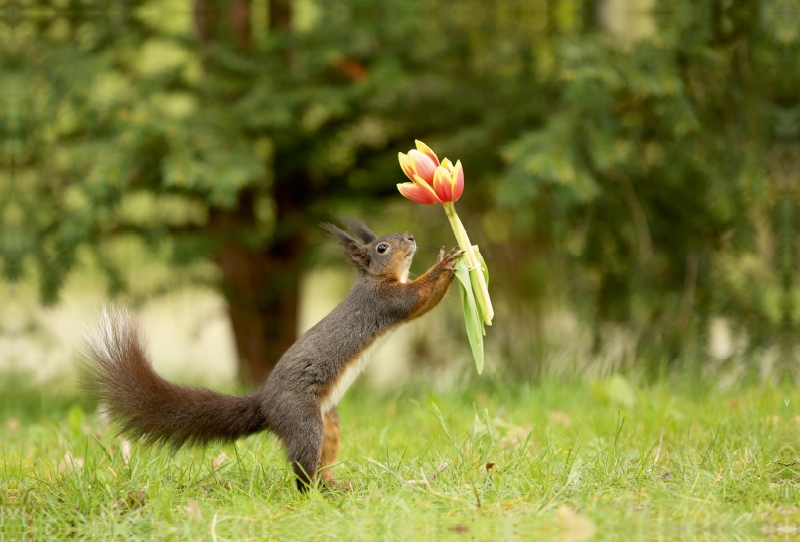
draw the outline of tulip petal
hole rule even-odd
[[[437,164],[427,155],[415,150],[410,150],[408,154],[408,160],[413,168],[415,173],[423,179],[430,185],[432,185],[433,177]]]
[[[410,200],[421,204],[430,205],[438,202],[431,199],[429,192],[416,183],[409,182],[396,185],[401,194]]]
[[[464,190],[464,176],[463,167],[459,159],[455,165],[453,173],[451,174],[453,187],[452,190],[452,201],[457,201],[461,196]]]
[[[443,204],[444,202],[438,195],[435,191],[431,184],[427,182],[418,175],[415,175],[414,182],[429,194],[431,200],[435,203]]]
[[[440,164],[438,158],[434,152],[426,144],[419,140],[415,140],[416,149],[420,152],[430,157],[438,167]]]
[[[451,161],[447,158],[446,158],[442,161],[441,165],[445,167],[448,171],[452,172],[454,169],[454,167]]]
[[[408,178],[413,181],[414,171],[408,158],[406,154],[402,153],[398,153],[398,157],[400,165],[403,171]]]
[[[438,197],[445,202],[452,202],[452,188],[451,175],[445,166],[440,166],[435,170],[433,188]]]

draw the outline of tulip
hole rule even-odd
[[[459,160],[455,165],[446,158],[440,163],[435,153],[423,142],[416,140],[417,149],[413,149],[406,154],[399,153],[398,157],[400,165],[406,175],[412,182],[397,185],[401,194],[415,202],[423,204],[444,204],[457,201],[463,192],[464,184],[463,169]]]
[[[399,162],[403,171],[412,182],[399,184],[397,186],[401,194],[412,201],[422,204],[442,204],[455,234],[460,247],[464,250],[476,299],[480,307],[485,325],[491,325],[494,314],[485,278],[481,270],[481,265],[470,242],[465,229],[457,214],[453,203],[459,199],[464,189],[464,173],[460,160],[454,165],[447,157],[440,162],[434,152],[423,142],[416,140],[416,149],[410,150],[407,154],[399,153]]]
[[[440,162],[433,151],[422,142],[416,141],[417,147],[406,154],[399,153],[398,157],[400,165],[405,174],[412,182],[397,185],[399,190],[407,198],[422,204],[444,204],[443,200],[438,196],[433,187],[435,174],[440,166]]]
[[[463,192],[464,186],[464,178],[463,169],[460,160],[456,162],[455,167],[450,160],[445,158],[441,165],[435,169],[433,184],[433,188],[438,197],[445,203],[451,203],[457,201]]]

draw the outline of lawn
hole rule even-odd
[[[375,394],[358,385],[340,403],[343,446],[336,478],[353,482],[354,490],[314,490],[305,495],[297,493],[287,465],[273,436],[257,435],[230,445],[178,451],[124,445],[77,393],[51,386],[33,388],[6,376],[0,436],[0,498],[0,534],[3,539],[100,538],[114,539],[309,540],[326,538],[408,540],[648,540],[789,539],[798,533],[798,418],[795,414],[800,392],[765,386],[718,392],[709,384],[660,384],[638,388],[620,376],[594,383],[550,383],[512,387],[487,385],[434,393],[421,384],[388,394]]]

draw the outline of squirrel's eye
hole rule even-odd
[[[377,248],[377,252],[381,254],[385,253],[388,250],[388,246],[385,244],[379,244]]]

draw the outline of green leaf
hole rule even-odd
[[[460,258],[455,265],[455,274],[459,281],[461,296],[465,319],[466,329],[468,337],[478,373],[482,373],[484,362],[483,333],[483,319],[480,314],[473,290],[473,286],[469,271],[468,266],[464,258]]]
[[[480,253],[478,245],[473,245],[474,252],[479,261],[483,273],[487,288],[489,284],[489,274],[488,267],[481,253]],[[478,308],[481,324],[482,334],[486,336],[484,321],[485,323],[484,315],[479,303]],[[478,291],[479,286],[471,276],[472,281],[473,293]]]

